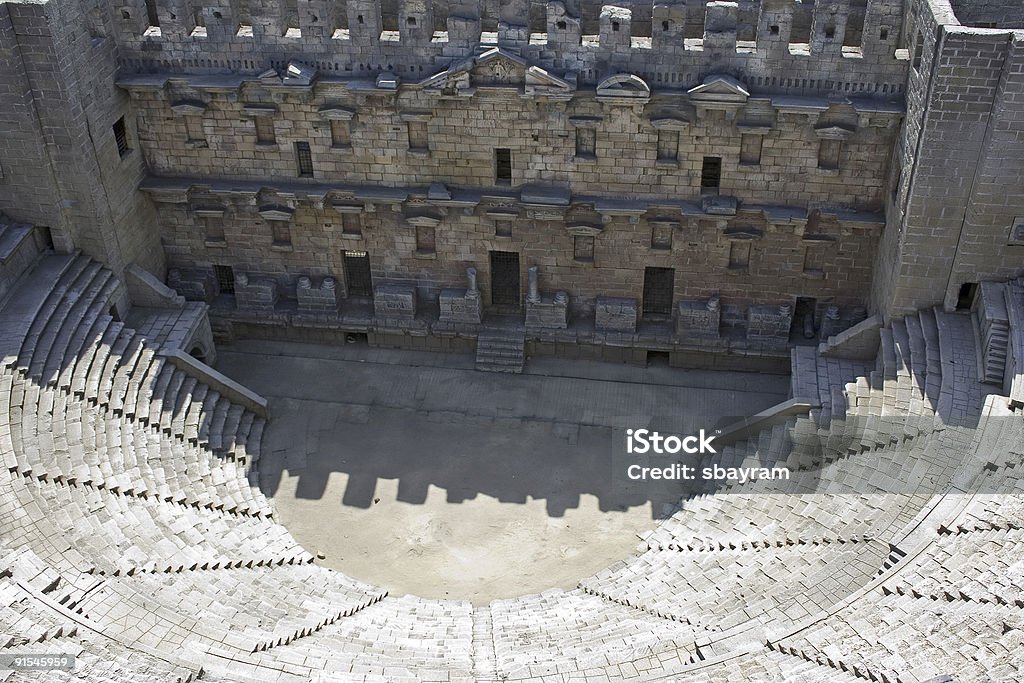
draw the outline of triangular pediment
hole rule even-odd
[[[746,102],[750,94],[742,82],[730,76],[718,74],[708,76],[702,84],[690,89],[688,93],[692,101],[704,103],[730,103],[741,104]]]
[[[471,95],[479,88],[524,88],[528,94],[545,95],[563,92],[570,93],[575,89],[572,84],[538,66],[531,64],[521,56],[496,46],[479,54],[453,63],[446,69],[420,82],[423,89],[440,91],[446,95]]]

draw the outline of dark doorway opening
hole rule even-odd
[[[37,235],[39,235],[44,249],[54,250],[54,247],[52,233],[49,227],[45,226],[36,226]]]
[[[490,251],[491,279],[491,304],[498,306],[518,306],[520,301],[520,273],[519,254],[515,252]]]
[[[643,299],[642,317],[647,320],[663,320],[671,316],[672,310],[675,271],[671,268],[647,267],[644,274]]]
[[[356,333],[346,333],[345,338],[346,344],[359,344],[364,346],[368,346],[368,335],[365,333]]]
[[[790,342],[797,343],[815,339],[817,335],[818,326],[815,319],[817,302],[815,298],[807,297],[797,297],[790,332]]]
[[[364,251],[344,251],[344,263],[346,288],[348,297],[372,297],[372,278],[368,253]]]
[[[235,294],[235,280],[232,266],[220,265],[213,265],[219,293],[224,294]]]
[[[963,283],[960,287],[956,306],[956,310],[971,310],[977,293],[978,283]]]
[[[206,361],[205,360],[205,355],[202,348],[198,346],[193,347],[189,354],[193,357],[202,362]]]
[[[666,351],[658,351],[648,350],[646,353],[646,363],[648,367],[670,367],[670,352]]]

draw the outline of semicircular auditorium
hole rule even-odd
[[[755,0],[603,4],[584,0],[33,0],[0,2],[0,459],[0,665],[0,681],[544,681],[1015,681],[1024,665],[1024,487],[1020,445],[1024,439],[1024,9],[1011,0]],[[264,431],[273,420],[267,399],[213,368],[219,344],[244,337],[472,353],[477,371],[520,373],[531,358],[548,356],[791,373],[789,399],[725,432],[697,467],[786,469],[792,476],[712,483],[686,494],[632,554],[575,586],[482,604],[401,596],[324,567],[292,537],[259,487]],[[75,668],[40,671],[13,666],[21,657],[73,654]]]

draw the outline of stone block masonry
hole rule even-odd
[[[597,301],[595,326],[598,330],[616,332],[635,332],[637,321],[637,302],[633,299],[618,297],[599,297]]]
[[[549,2],[541,14],[526,3],[439,3],[310,2],[291,12],[284,2],[259,3],[243,11],[223,3],[189,13],[173,0],[130,0],[117,7],[87,7],[78,0],[7,4],[0,16],[0,85],[12,96],[0,115],[11,149],[0,163],[0,204],[15,219],[47,226],[57,249],[81,248],[121,273],[129,262],[155,274],[188,299],[212,302],[233,291],[238,306],[291,309],[325,319],[379,293],[386,320],[432,319],[471,327],[491,314],[513,315],[533,329],[591,328],[617,318],[600,308],[602,299],[635,301],[634,330],[666,320],[678,339],[783,337],[764,327],[759,307],[789,305],[820,325],[818,337],[836,335],[868,313],[888,315],[937,303],[953,309],[974,281],[1018,275],[1024,234],[1024,200],[1011,189],[1024,184],[1018,147],[1020,41],[997,4],[914,0],[906,17],[902,2],[730,3],[651,7]],[[259,286],[232,287],[232,273],[258,273]],[[531,266],[541,269],[545,294],[527,286]],[[480,273],[474,292],[464,288],[467,267]],[[717,297],[718,318],[701,304]]]

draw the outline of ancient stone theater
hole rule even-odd
[[[1024,661],[1024,111],[1024,5],[1014,0],[661,0],[607,4],[575,0],[0,0],[0,681],[763,681],[894,682],[1018,681]],[[566,588],[486,602],[401,596],[325,566],[283,526],[260,477],[274,418],[268,398],[214,367],[220,350],[249,339],[463,355],[492,382],[519,381],[535,361],[789,374],[783,401],[720,432],[716,466],[789,469],[789,480],[753,480],[687,489],[633,553]],[[68,667],[38,661],[53,654],[75,659]]]

